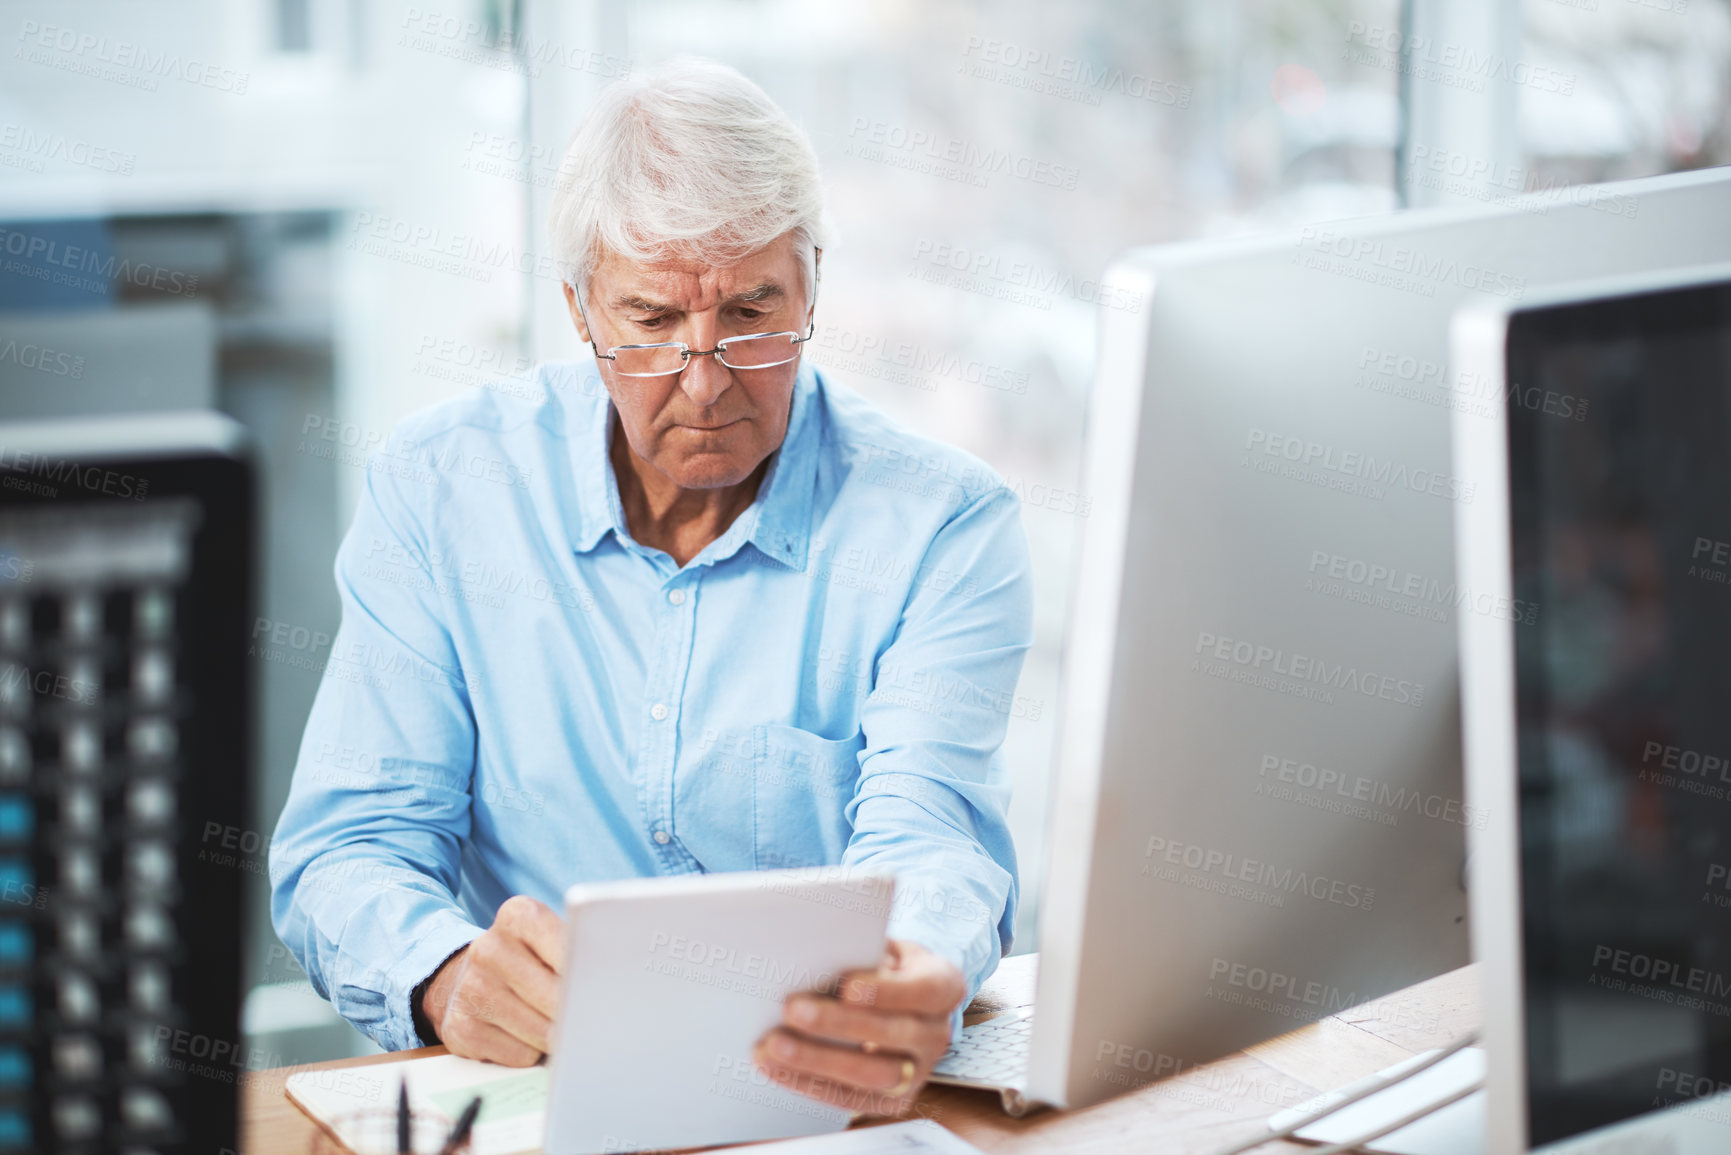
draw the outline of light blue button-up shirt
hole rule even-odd
[[[1017,497],[977,458],[909,432],[805,365],[797,378],[787,434],[749,508],[686,566],[630,537],[607,450],[616,417],[591,361],[544,366],[509,390],[480,390],[407,418],[369,462],[364,493],[334,566],[343,612],[270,853],[274,927],[320,991],[352,1023],[390,1050],[420,1045],[410,1006],[412,990],[490,923],[505,898],[524,893],[559,909],[564,888],[579,881],[843,863],[896,873],[899,887],[889,934],[921,943],[960,966],[972,996],[1009,944],[1018,890],[1000,749],[1031,630],[1031,573]]]

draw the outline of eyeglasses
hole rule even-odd
[[[695,350],[682,342],[669,342],[613,346],[604,354],[590,342],[597,358],[614,360],[616,375],[637,378],[665,376],[682,372],[691,357],[713,355],[720,364],[736,370],[769,368],[790,363],[798,357],[799,345],[811,339],[815,331],[814,322],[803,335],[793,331],[741,335],[720,340],[711,350]]]

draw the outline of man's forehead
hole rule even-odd
[[[719,301],[748,298],[767,303],[793,295],[799,284],[799,270],[791,246],[774,245],[733,264],[717,265],[687,258],[673,258],[646,262],[630,261],[609,253],[597,264],[593,277],[594,294],[617,303],[655,303],[683,309],[704,309]]]

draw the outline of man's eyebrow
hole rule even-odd
[[[613,302],[615,309],[656,313],[665,313],[675,311],[672,306],[635,295],[623,295],[615,298]]]
[[[765,282],[734,296],[729,300],[733,303],[759,303],[778,300],[786,296],[785,292],[780,285],[772,282]]]
[[[786,296],[785,289],[773,282],[765,282],[730,297],[727,302],[735,304],[752,304],[778,301]],[[614,298],[613,304],[616,309],[628,311],[655,313],[670,313],[678,311],[674,306],[633,294],[625,294]]]

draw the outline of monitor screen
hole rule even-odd
[[[1527,310],[1509,321],[1507,406],[1515,602],[1527,609],[1515,618],[1529,1126],[1534,1147],[1646,1112],[1731,1092],[1731,283]]]

